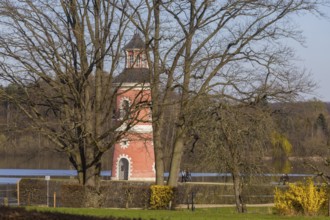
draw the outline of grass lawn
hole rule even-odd
[[[165,220],[181,220],[185,219],[194,220],[210,219],[233,220],[269,220],[275,219],[277,220],[286,219],[295,220],[302,219],[323,220],[330,218],[325,216],[309,217],[305,217],[301,216],[289,217],[279,216],[274,214],[271,207],[248,207],[248,213],[242,214],[237,214],[234,208],[229,207],[217,208],[198,208],[193,212],[189,210],[185,209],[178,210],[174,211],[158,210],[149,210],[127,209],[99,209],[77,208],[53,208],[29,207],[26,209],[32,210],[58,212],[70,214],[85,215],[89,215],[102,217],[106,217],[110,216],[119,217],[140,218],[148,220],[150,219]]]

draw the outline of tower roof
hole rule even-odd
[[[145,44],[138,33],[136,33],[138,32],[134,33],[133,38],[127,43],[129,44],[126,44],[124,48],[125,50],[130,49],[143,49],[145,48]]]
[[[115,76],[114,83],[137,83],[139,84],[148,83],[150,82],[149,73],[149,69],[145,68],[126,68],[125,70],[116,77]]]

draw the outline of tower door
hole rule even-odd
[[[125,158],[121,158],[119,162],[119,180],[128,180],[129,164],[128,160]]]

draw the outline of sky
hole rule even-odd
[[[306,47],[296,44],[293,46],[296,50],[297,56],[302,60],[300,64],[312,73],[312,79],[318,84],[318,88],[315,90],[315,94],[303,96],[307,99],[316,98],[323,101],[330,102],[330,7],[328,8],[324,8],[323,12],[329,17],[327,18],[318,18],[312,15],[306,15],[302,17],[299,17],[294,21],[299,24],[304,36],[306,37],[305,45]]]

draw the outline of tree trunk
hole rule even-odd
[[[86,207],[92,207],[94,208],[101,207],[104,200],[102,199],[104,198],[101,192],[101,178],[100,174],[101,170],[101,163],[97,163],[97,164],[93,166],[86,169],[78,169],[78,180],[81,185],[85,188],[83,192],[81,193],[84,193],[84,197],[83,206]]]
[[[159,125],[156,121],[156,123],[154,123],[154,131],[153,135],[154,141],[154,147],[155,161],[156,179],[156,184],[159,185],[164,185],[164,165],[163,150],[161,142],[161,134],[160,136],[161,131],[159,127]]]
[[[176,187],[178,183],[179,174],[180,170],[180,166],[184,148],[184,142],[183,129],[182,127],[178,127],[174,147],[172,154],[170,168],[169,179],[167,184],[170,186]]]
[[[232,173],[233,182],[234,192],[236,208],[238,213],[244,213],[246,211],[244,202],[243,201],[241,193],[242,193],[241,182],[239,173],[235,172]]]
[[[153,106],[152,110],[153,116],[153,134],[154,148],[155,158],[156,180],[156,185],[164,185],[164,160],[163,156],[164,154],[164,148],[161,142],[161,129],[164,122],[163,119],[163,111],[160,107],[160,93],[159,95],[160,79],[159,49],[160,31],[160,0],[154,0],[155,33],[154,45],[153,49],[154,53],[153,73],[153,77],[151,90],[152,94]],[[148,63],[151,64],[151,62]],[[149,59],[150,61],[150,56]]]
[[[101,172],[101,162],[97,163],[97,164],[85,169],[79,169],[78,167],[78,180],[80,184],[95,187],[95,188],[98,192],[100,188]]]

